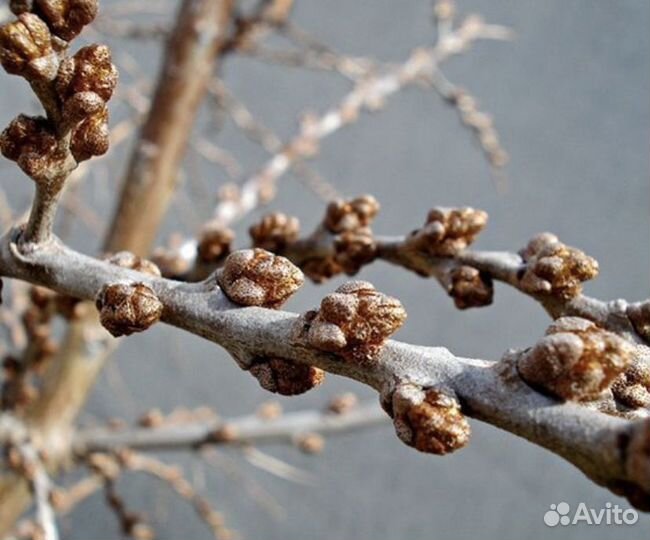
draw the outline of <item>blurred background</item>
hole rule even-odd
[[[383,205],[373,228],[377,234],[403,234],[420,225],[433,205],[470,205],[487,210],[491,222],[476,244],[478,248],[517,250],[534,234],[548,229],[600,261],[601,277],[586,285],[586,293],[603,299],[648,297],[650,292],[649,206],[650,46],[650,2],[634,0],[524,0],[458,0],[459,14],[480,13],[486,20],[514,28],[514,42],[481,42],[443,67],[446,76],[475,95],[481,109],[492,114],[503,145],[511,157],[504,186],[500,188],[473,136],[460,125],[457,112],[430,89],[408,88],[388,100],[386,107],[323,141],[321,153],[310,165],[347,197],[371,192]],[[287,445],[265,446],[264,451],[307,472],[313,480],[307,485],[282,479],[252,465],[237,450],[220,450],[216,465],[185,452],[160,455],[165,461],[179,463],[242,538],[377,539],[408,538],[413,540],[480,537],[511,539],[647,539],[649,517],[632,527],[546,527],[541,519],[553,502],[602,508],[608,502],[628,505],[584,478],[581,473],[549,452],[475,421],[469,447],[444,459],[420,454],[398,442],[388,421],[384,426],[329,438],[321,455],[306,455]],[[160,324],[146,333],[125,339],[94,391],[81,421],[90,426],[117,416],[132,421],[153,406],[167,413],[178,407],[210,406],[226,417],[251,413],[265,400],[278,399],[285,411],[322,407],[331,397],[352,389],[363,400],[376,400],[374,393],[333,375],[318,389],[298,398],[276,398],[265,392],[215,345]],[[510,289],[497,285],[494,306],[460,312],[436,283],[378,261],[359,274],[404,303],[410,316],[396,339],[418,344],[444,346],[463,356],[498,359],[507,348],[531,345],[545,330],[549,318],[532,300]],[[435,37],[430,1],[297,0],[292,20],[338,52],[401,63],[415,46],[432,44]],[[285,141],[295,133],[300,115],[308,110],[323,112],[349,91],[350,84],[337,75],[268,64],[253,58],[232,56],[221,69],[226,86]],[[131,508],[148,513],[160,539],[209,537],[191,509],[150,478],[132,474],[118,484]],[[161,244],[175,230],[191,236],[209,216],[219,188],[229,179],[225,171],[190,152],[178,198],[160,235]],[[86,39],[109,42],[121,72],[121,86],[138,85],[147,96],[160,59],[161,41],[135,41],[89,33]],[[109,157],[91,161],[91,173],[76,193],[104,224],[113,208],[130,145],[122,144]],[[267,211],[278,210],[298,216],[305,232],[318,224],[325,203],[289,175],[280,181],[277,199],[239,224],[236,245],[248,245],[247,227]],[[196,133],[237,156],[245,175],[256,171],[268,155],[241,135],[228,120],[222,123],[208,102]],[[62,522],[64,538],[119,538],[117,522],[97,494]],[[0,124],[5,125],[19,112],[37,111],[22,80],[2,76]],[[12,162],[0,161],[2,183],[14,210],[27,208],[32,189]],[[305,286],[286,308],[296,311],[312,308],[343,279]],[[77,249],[96,252],[101,231],[75,219],[66,234]],[[155,20],[170,21],[177,2],[149,1],[143,10],[160,11]],[[135,113],[117,100],[111,106],[114,124]],[[107,9],[119,2],[102,0]],[[149,14],[128,16],[146,21]]]

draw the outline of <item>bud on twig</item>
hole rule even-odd
[[[443,455],[454,451],[465,446],[469,441],[471,430],[468,422],[462,413],[457,399],[449,392],[436,389],[424,389],[412,384],[401,384],[394,391],[392,397],[392,415],[397,436],[406,444],[413,447],[422,452]]]
[[[36,15],[29,13],[24,13],[19,16],[17,21],[11,22],[0,27],[0,61],[7,73],[23,76],[28,80],[51,80],[55,78],[59,65],[59,58],[53,49],[50,32],[46,24]]]
[[[264,216],[260,222],[250,227],[249,231],[254,247],[262,248],[271,252],[281,254],[286,247],[295,242],[298,238],[300,229],[300,225],[297,218],[281,213],[272,213]]]
[[[49,172],[63,163],[66,158],[65,153],[59,148],[57,139],[49,121],[42,117],[32,117],[21,114],[13,120],[0,136],[0,150],[5,157],[16,162],[25,173],[37,182],[47,181]]]
[[[521,357],[518,364],[519,372],[523,379],[534,386],[539,387],[563,399],[579,401],[595,399],[624,371],[632,358],[633,346],[615,334],[601,329],[590,321],[575,317],[565,317],[557,320],[547,331],[547,335]]]
[[[489,275],[482,273],[477,269],[473,267],[465,265],[453,268],[450,272],[450,282],[448,290],[449,296],[453,297],[457,308],[463,309],[486,306],[492,304],[494,291],[492,279]]]
[[[205,224],[201,229],[197,249],[198,255],[201,260],[206,263],[215,263],[230,253],[231,245],[235,236],[233,231],[216,221],[212,221]]]
[[[98,295],[96,301],[97,308],[100,312],[100,323],[115,337],[144,331],[159,320],[163,311],[163,305],[151,288],[142,283],[117,283],[104,286]]]
[[[228,298],[235,303],[246,306],[260,306],[270,308],[278,308],[305,282],[302,272],[288,260],[283,257],[278,256],[258,248],[237,251],[228,256],[218,276],[219,284]]]
[[[339,287],[336,292],[328,295],[322,301],[319,311],[312,317],[307,335],[308,343],[319,350],[338,353],[350,361],[362,361],[371,359],[376,356],[389,336],[399,329],[406,318],[406,313],[401,303],[396,299],[378,292],[371,283],[360,281],[353,281]]]
[[[324,222],[325,227],[331,232],[336,234],[341,232],[355,230],[360,228],[369,226],[376,216],[381,206],[374,197],[370,195],[364,195],[348,201],[339,199],[332,202],[328,205]]]
[[[421,229],[414,231],[406,242],[433,256],[444,257],[454,256],[469,246],[486,226],[488,217],[486,212],[469,207],[457,208],[449,208],[440,207],[430,210],[425,224]]]
[[[154,276],[160,277],[161,273],[158,267],[152,262],[128,251],[121,251],[110,256],[107,260],[110,264],[144,273]]]
[[[19,14],[30,11],[41,17],[48,25],[52,33],[66,41],[70,41],[80,33],[84,26],[93,21],[98,11],[98,0],[11,0],[10,7],[15,14]]]
[[[545,294],[554,295],[566,300],[573,298],[582,292],[582,282],[592,279],[598,275],[598,262],[580,250],[564,245],[553,235],[546,232],[533,238],[521,253],[522,257],[526,263],[525,271],[521,279],[521,286],[524,291],[535,294]]]
[[[261,387],[268,391],[288,396],[302,394],[322,383],[325,378],[325,372],[318,368],[281,358],[256,358],[250,370],[251,374],[257,379]]]

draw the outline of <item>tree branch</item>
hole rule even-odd
[[[399,385],[409,384],[424,388],[449,388],[459,397],[465,413],[525,438],[554,452],[575,465],[596,483],[627,494],[635,504],[648,506],[648,478],[636,477],[639,460],[649,459],[630,449],[650,426],[648,420],[633,422],[607,414],[590,407],[569,402],[561,403],[534,390],[520,378],[515,364],[520,353],[511,352],[500,363],[457,357],[444,348],[414,346],[394,341],[388,341],[371,362],[347,362],[338,355],[317,350],[296,335],[303,322],[296,314],[254,307],[242,308],[232,303],[216,285],[213,278],[194,284],[177,282],[127,269],[85,256],[54,242],[27,253],[18,251],[15,230],[1,242],[0,274],[49,287],[63,294],[93,300],[104,286],[118,282],[140,282],[153,290],[163,307],[161,320],[221,345],[245,368],[250,367],[256,358],[283,358],[357,380],[377,390],[385,401]]]
[[[151,109],[131,158],[111,230],[105,244],[106,251],[112,252],[125,249],[141,255],[147,254],[154,239],[160,222],[175,188],[179,168],[198,108],[220,52],[227,40],[232,6],[232,0],[183,0],[176,24],[168,44],[165,61],[157,83]]]
[[[216,420],[158,427],[118,430],[104,428],[90,429],[78,432],[73,443],[73,449],[76,454],[98,451],[111,451],[124,448],[142,451],[147,450],[172,450],[194,448],[207,444],[221,445],[264,444],[279,442],[295,442],[296,437],[304,433],[315,432],[324,435],[349,431],[386,423],[386,414],[375,404],[365,403],[341,414],[317,410],[286,413],[275,419],[265,419],[255,415],[223,420]]]

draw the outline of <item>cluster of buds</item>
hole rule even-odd
[[[590,321],[575,317],[565,317],[557,320],[549,327],[544,338],[522,355],[518,363],[519,373],[526,382],[560,398],[567,400],[580,401],[597,399],[628,366],[634,353],[634,347],[624,339],[611,332],[603,330]]]
[[[227,257],[222,268],[218,271],[217,280],[225,295],[234,303],[245,306],[258,306],[275,309],[281,306],[305,282],[302,272],[287,259],[259,248],[236,251]]]
[[[341,286],[333,293],[326,296],[322,301],[318,311],[307,312],[304,317],[304,322],[308,329],[305,337],[308,343],[315,348],[323,351],[337,353],[350,362],[363,362],[373,359],[379,352],[387,339],[401,327],[406,318],[406,312],[399,300],[378,292],[372,284],[362,281],[352,281]]]
[[[611,388],[613,396],[621,403],[626,406],[633,409],[640,408],[650,408],[650,364],[647,359],[641,358],[636,358],[634,362],[614,381]]]
[[[208,264],[214,264],[220,261],[230,253],[232,243],[235,237],[234,232],[217,221],[210,221],[203,225],[199,234],[197,249],[197,254],[201,262]]]
[[[460,405],[455,396],[449,391],[433,388],[425,389],[412,384],[399,384],[389,399],[381,402],[393,419],[396,433],[400,440],[422,452],[443,455],[447,454],[463,447],[468,443],[471,432],[468,421],[462,413]]]
[[[380,207],[375,198],[369,195],[364,195],[351,200],[336,200],[329,204],[320,230],[316,232],[315,237],[324,232],[333,236],[333,250],[323,255],[308,259],[303,266],[305,272],[314,282],[321,282],[343,272],[349,275],[354,275],[359,272],[360,268],[376,258],[376,243],[370,226],[377,214]]]
[[[59,191],[62,186],[62,180],[77,163],[106,152],[109,144],[107,103],[117,83],[117,70],[112,63],[108,46],[92,45],[81,49],[72,57],[65,56],[69,41],[78,35],[84,26],[93,20],[97,12],[98,0],[14,0],[9,4],[18,19],[0,27],[0,62],[8,73],[19,75],[30,81],[47,111],[47,119],[22,115],[13,120],[0,136],[0,150],[4,156],[16,162],[26,174],[52,191]]]
[[[287,247],[299,239],[300,225],[297,218],[281,213],[271,213],[264,216],[260,222],[250,227],[249,231],[254,247],[258,247],[277,254],[283,253]]]
[[[98,8],[98,0],[10,0],[10,9],[18,16],[30,12],[36,15],[46,23],[52,34],[65,41],[69,41],[76,37],[86,25],[93,21],[97,14]]]
[[[425,225],[412,233],[406,240],[406,244],[410,247],[436,257],[453,257],[473,243],[478,234],[483,230],[487,223],[488,216],[486,212],[469,207],[455,208],[436,207],[429,211]]]
[[[160,320],[163,310],[163,305],[153,290],[143,283],[135,282],[121,282],[105,285],[99,292],[96,299],[96,306],[99,311],[101,324],[115,337],[144,331]]]
[[[160,270],[156,264],[148,260],[134,254],[128,251],[122,251],[114,254],[107,258],[107,262],[114,265],[146,274],[158,277],[162,276]]]
[[[275,358],[256,358],[249,369],[251,374],[257,379],[261,387],[268,391],[287,396],[302,394],[322,383],[325,378],[325,372],[320,369],[304,364],[300,364],[286,359],[274,357]]]
[[[109,146],[107,102],[111,97],[118,81],[117,71],[111,60],[110,50],[107,46],[95,44],[82,48],[72,57],[62,61],[55,83],[55,88],[61,102],[64,118],[73,125],[70,149],[76,161],[80,162],[105,153]]]
[[[521,278],[520,285],[523,290],[532,294],[540,294],[556,296],[565,300],[573,298],[580,294],[582,290],[582,283],[597,276],[598,272],[598,262],[580,250],[567,246],[559,241],[555,235],[548,233],[543,233],[531,239],[528,245],[520,253],[526,265]]]
[[[461,265],[451,269],[449,273],[449,283],[447,289],[448,294],[452,297],[457,308],[464,309],[475,307],[483,307],[491,304],[493,300],[494,289],[492,278],[488,275],[471,266]]]

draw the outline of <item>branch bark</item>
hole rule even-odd
[[[648,456],[629,451],[633,441],[638,441],[648,429],[648,420],[632,421],[604,413],[594,408],[569,402],[561,403],[532,389],[519,376],[516,365],[519,352],[510,352],[499,362],[456,357],[445,348],[416,346],[389,340],[372,362],[356,363],[344,361],[337,355],[316,350],[297,337],[296,326],[303,323],[296,314],[254,307],[242,308],[229,301],[211,278],[199,283],[184,283],[142,274],[82,255],[56,242],[50,243],[28,253],[21,253],[15,241],[16,230],[3,239],[0,256],[0,274],[46,286],[64,294],[92,300],[104,285],[122,281],[138,281],[150,287],[163,304],[163,321],[221,345],[245,368],[257,357],[284,358],[356,380],[373,388],[385,399],[401,384],[412,384],[423,388],[436,387],[448,388],[456,393],[466,414],[492,424],[547,448],[572,463],[597,483],[628,495],[638,505],[647,506],[650,495],[647,478],[636,476],[638,469],[631,465],[631,460],[649,460]]]

